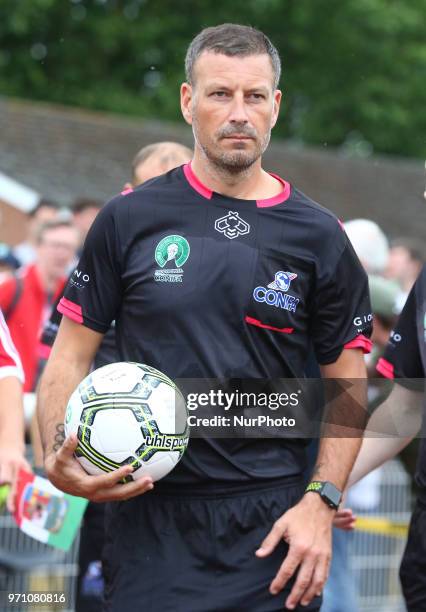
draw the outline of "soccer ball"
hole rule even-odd
[[[165,374],[145,364],[125,362],[117,362],[102,367],[89,374],[78,386],[69,399],[65,417],[65,435],[75,433],[78,438],[78,446],[74,454],[88,474],[99,474],[112,471],[130,463],[135,469],[128,479],[135,480],[144,476],[151,476],[154,481],[163,477],[171,471],[181,458],[188,444],[187,407],[181,392]]]

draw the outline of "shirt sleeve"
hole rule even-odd
[[[123,249],[127,224],[127,205],[123,201],[123,197],[119,196],[107,204],[97,216],[87,236],[79,263],[72,273],[65,289],[63,298],[59,302],[58,311],[69,318],[98,332],[105,333],[116,316],[121,304],[122,294],[122,275]]]
[[[0,310],[0,379],[2,379],[11,376],[17,377],[21,383],[24,383],[24,374],[20,357],[14,345],[8,328],[3,315]]]
[[[378,372],[387,378],[397,378],[401,385],[403,380],[414,379],[424,379],[424,370],[421,357],[417,324],[417,291],[419,280],[412,289],[408,297],[404,307],[399,317],[396,327],[391,333],[390,338],[382,358],[378,361],[377,368]],[[420,380],[418,386],[415,380],[411,384],[403,386],[421,387]]]
[[[371,349],[372,316],[368,285],[368,277],[363,269],[351,244],[343,230],[339,227],[335,235],[333,247],[327,261],[321,263],[321,269],[318,274],[317,283],[313,305],[312,339],[319,364],[326,365],[336,361],[344,348],[360,348],[367,354]]]

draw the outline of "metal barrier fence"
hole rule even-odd
[[[78,548],[78,537],[68,552],[62,552],[35,540],[21,532],[10,515],[3,513],[0,517],[0,593],[2,590],[2,601],[0,605],[1,612],[12,612],[46,610],[57,612],[74,612],[74,603],[75,585],[78,569],[76,561]],[[8,603],[6,594],[12,593],[25,594],[46,591],[65,594],[65,603],[53,603],[48,606],[38,606],[37,603],[23,604],[21,608],[17,605]]]
[[[355,531],[350,550],[350,564],[358,587],[360,612],[402,612],[406,609],[402,598],[398,573],[400,563],[405,546],[406,540],[405,534],[393,535],[397,530],[391,528],[387,530],[385,525],[382,533]],[[411,478],[397,459],[384,464],[380,486],[380,504],[374,512],[363,513],[357,511],[357,516],[382,517],[391,523],[408,524],[410,518],[412,505],[411,494]]]

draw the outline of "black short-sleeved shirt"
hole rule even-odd
[[[424,381],[426,369],[426,265],[418,278],[408,297],[395,328],[392,332],[387,347],[383,356],[378,362],[377,369],[380,373],[388,378],[396,379],[399,384],[418,391],[424,390]],[[426,403],[424,403],[422,426],[422,436],[416,474],[416,479],[420,487],[426,491],[426,446],[425,442],[426,430]]]
[[[319,364],[334,363],[345,346],[368,349],[371,321],[367,278],[337,218],[280,178],[284,190],[278,196],[262,201],[240,200],[212,192],[199,181],[188,164],[114,199],[101,210],[88,235],[80,261],[71,278],[59,307],[63,314],[99,332],[106,332],[112,320],[116,320],[116,338],[120,359],[146,363],[159,369],[172,378],[278,378],[303,377],[308,348],[313,344]],[[170,482],[243,481],[299,475],[304,469],[304,447],[299,441],[270,440],[193,440],[182,461],[166,480]]]

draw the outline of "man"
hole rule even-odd
[[[332,483],[314,485],[301,501],[305,446],[299,440],[194,438],[175,471],[154,486],[149,477],[122,485],[117,482],[132,472],[126,465],[110,475],[87,476],[73,456],[77,441],[71,436],[57,452],[52,445],[70,393],[87,372],[104,333],[115,316],[119,358],[148,363],[174,378],[273,378],[302,376],[310,338],[325,377],[365,378],[362,348],[368,346],[369,324],[354,327],[353,317],[369,313],[367,279],[336,218],[280,178],[262,171],[261,156],[268,144],[271,130],[278,117],[281,93],[277,88],[281,64],[276,50],[265,34],[246,26],[226,24],[202,31],[190,44],[186,59],[187,82],[181,86],[181,107],[185,120],[192,125],[195,142],[193,161],[106,205],[89,232],[79,268],[90,279],[79,292],[69,285],[60,306],[64,316],[40,389],[40,424],[45,450],[45,466],[51,481],[62,489],[93,500],[128,501],[108,507],[106,566],[106,609],[182,610],[238,610],[267,611],[297,608],[300,601],[308,610],[319,610],[319,596],[327,576],[331,544],[331,526],[338,499],[359,447],[359,440],[330,437],[322,441],[314,478]],[[180,246],[180,268],[163,269],[161,263],[171,241]],[[280,271],[291,283],[288,293],[266,288]],[[284,598],[274,596],[285,589]]]
[[[348,221],[344,223],[344,228],[347,235],[361,263],[368,274],[381,275],[385,271],[389,258],[389,242],[383,230],[374,222],[368,219],[356,218]]]
[[[73,217],[73,221],[79,232],[80,236],[80,248],[81,248],[92,224],[102,206],[101,202],[94,199],[81,197],[75,200],[71,208]]]
[[[17,259],[22,267],[32,264],[36,258],[37,244],[37,236],[41,226],[53,220],[57,217],[60,207],[57,203],[47,199],[42,198],[32,211],[28,214],[28,233],[27,240],[16,246],[13,250],[13,254]]]
[[[77,580],[76,612],[96,612],[102,608],[103,590],[103,580],[100,561],[104,540],[104,504],[89,503],[85,515],[80,539],[79,556],[79,572]],[[174,168],[176,163],[188,163],[192,157],[192,151],[179,143],[169,142],[159,142],[142,148],[137,154],[132,165],[132,183],[131,188],[136,187],[140,184]],[[115,330],[113,325],[105,336],[94,360],[94,366],[98,367],[119,360],[117,353],[115,341]],[[49,320],[45,325],[41,339],[44,354],[47,359],[55,339],[62,316],[56,308],[61,295],[58,299],[53,309]],[[43,458],[40,443],[40,436],[35,419],[32,425],[32,440],[35,466],[39,469],[43,467]],[[92,223],[96,215],[94,206],[88,209],[83,207],[83,203],[90,204],[88,200],[80,200],[79,205],[74,207],[74,211],[91,210],[93,214]],[[79,227],[86,230],[84,236],[88,233],[89,227],[82,228],[83,218],[87,223],[91,217],[87,213],[80,220]],[[130,188],[128,183],[124,189]]]
[[[416,481],[418,488],[418,498],[411,521],[408,539],[401,566],[400,577],[408,612],[416,612],[426,609],[426,477],[426,446],[425,442],[426,420],[426,409],[424,393],[424,381],[426,374],[426,265],[411,291],[395,328],[392,332],[387,348],[377,367],[378,371],[388,379],[394,379],[396,383],[389,398],[378,408],[369,421],[366,435],[363,440],[361,450],[349,478],[348,486],[353,485],[368,473],[396,455],[409,444],[416,434],[421,430],[421,440],[416,473]],[[336,525],[346,529],[353,528],[355,518],[349,510],[343,510],[336,516]]]
[[[409,294],[423,266],[426,261],[426,253],[423,241],[412,238],[399,238],[392,241],[386,273],[387,278],[394,280],[400,285],[401,291],[397,304],[399,313],[402,309]]]
[[[0,310],[0,487],[4,485],[11,485],[11,491],[8,497],[8,507],[11,513],[14,509],[14,485],[20,468],[31,470],[24,456],[25,449],[24,440],[24,420],[22,390],[24,375],[20,358],[12,340],[3,315]]]
[[[132,181],[125,184],[124,189],[131,189],[146,182],[147,181],[166,172],[171,169],[188,162],[192,157],[193,153],[191,149],[179,143],[165,141],[148,145],[142,148],[135,156],[132,162]]]
[[[43,324],[50,314],[50,310],[57,296],[62,293],[66,278],[66,272],[75,255],[78,244],[78,235],[76,229],[69,221],[58,219],[45,224],[40,228],[36,238],[36,261],[22,270],[18,276],[7,278],[0,286],[0,308],[7,313],[7,320],[11,335],[22,361],[25,375],[24,391],[33,391],[37,381],[38,362],[40,357],[38,343]]]

